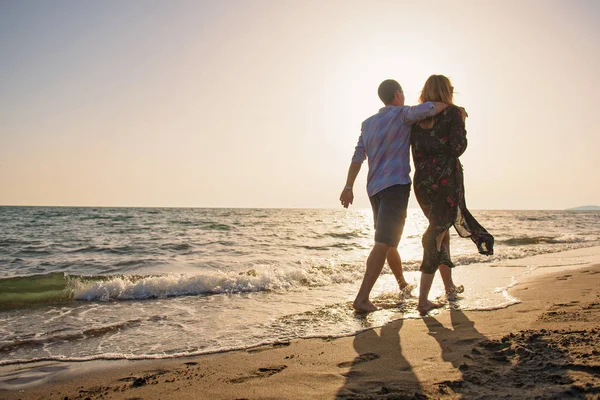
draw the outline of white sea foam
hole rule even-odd
[[[115,276],[100,280],[74,279],[70,281],[70,289],[75,300],[101,301],[116,300],[132,300],[214,294],[296,290],[305,287],[316,287],[334,284],[346,283],[355,281],[360,273],[357,268],[311,268],[303,269],[290,267],[256,266],[252,269],[242,272],[209,271],[193,274],[181,274],[171,273],[163,275],[142,277],[136,276]]]

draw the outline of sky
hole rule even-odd
[[[597,0],[470,0],[440,1],[268,0],[120,1],[0,0],[0,205],[199,207],[261,207],[340,208],[339,200],[362,121],[382,108],[376,88],[383,79],[396,79],[404,88],[407,104],[417,104],[421,87],[430,74],[444,74],[453,81],[456,103],[467,108],[468,150],[460,157],[464,167],[467,205],[473,209],[559,209],[600,203],[600,189],[596,155],[600,148],[597,96],[600,91],[600,4]],[[369,207],[366,187],[367,163],[355,183],[355,207]],[[413,197],[409,207],[419,207]]]

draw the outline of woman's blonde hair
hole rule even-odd
[[[431,75],[425,83],[419,99],[420,103],[431,101],[436,102],[441,102],[449,104],[453,104],[453,87],[449,79],[443,75]]]
[[[443,75],[431,75],[425,83],[418,102],[423,103],[430,101],[435,102],[442,102],[451,105],[453,104],[453,87],[449,79]],[[420,126],[427,129],[432,127],[436,121],[436,117],[429,117],[420,122]]]

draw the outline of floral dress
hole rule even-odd
[[[422,239],[424,254],[420,271],[433,274],[442,263],[454,268],[448,250],[444,247],[438,252],[435,238],[453,225],[461,237],[470,237],[477,247],[480,254],[492,255],[494,239],[475,219],[466,207],[462,165],[458,158],[466,149],[467,143],[465,126],[459,108],[451,106],[438,115],[432,128],[423,128],[417,124],[412,127],[411,136],[412,155],[415,166],[414,191],[420,206],[429,221],[429,225]]]

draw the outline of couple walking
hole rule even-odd
[[[464,109],[453,104],[453,88],[448,78],[441,75],[432,75],[424,84],[418,106],[404,106],[405,97],[401,85],[393,80],[386,80],[379,85],[378,94],[385,106],[377,113],[363,122],[360,136],[348,172],[346,184],[339,199],[346,209],[354,200],[353,185],[364,161],[368,159],[367,191],[372,206],[375,226],[375,243],[367,259],[364,278],[353,305],[358,312],[369,312],[378,309],[369,299],[369,295],[387,260],[401,290],[410,288],[403,275],[401,259],[397,248],[403,231],[411,186],[409,152],[411,146],[415,166],[414,187],[417,200],[429,223],[422,239],[423,253],[419,294],[418,311],[422,315],[441,305],[428,299],[435,272],[439,269],[448,297],[461,293],[464,287],[453,284],[451,268],[455,267],[450,258],[449,229],[453,225],[461,237],[470,237],[477,246],[479,253],[489,255],[493,254],[493,237],[480,225],[466,208],[464,193],[462,166],[458,158],[467,148],[465,124],[467,114]]]

